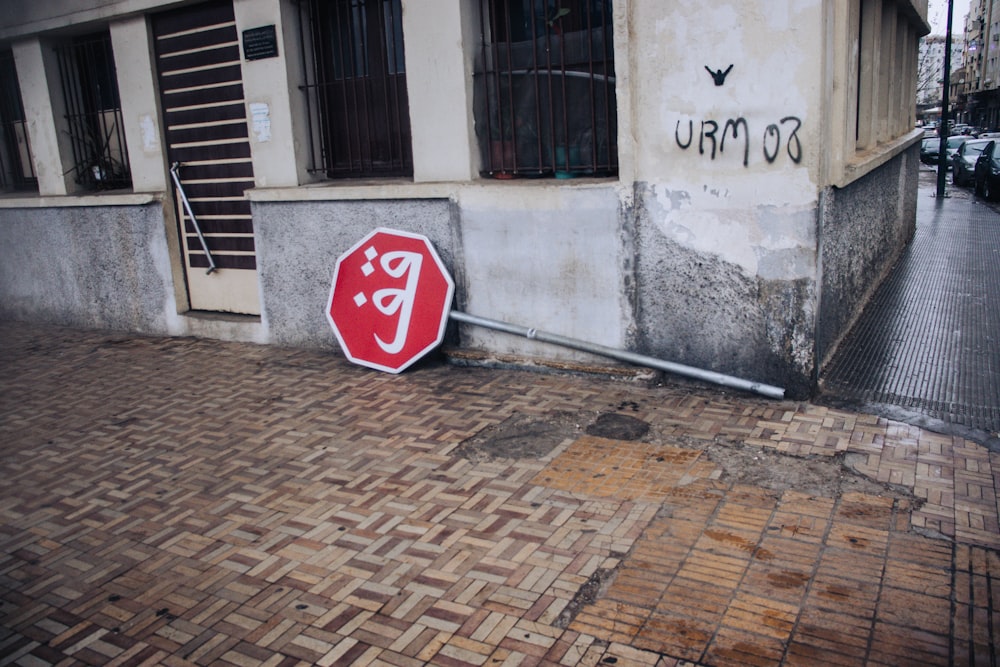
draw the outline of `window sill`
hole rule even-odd
[[[878,168],[919,142],[923,138],[924,132],[922,128],[915,128],[910,132],[886,143],[880,144],[865,151],[859,152],[845,162],[840,178],[834,179],[833,186],[839,188],[843,188],[862,177]]]
[[[457,185],[451,182],[417,183],[407,180],[384,179],[386,180],[357,180],[338,182],[327,182],[285,187],[257,187],[245,191],[246,198],[253,202],[312,201],[337,200],[394,199],[433,199],[450,198],[454,195]]]
[[[325,183],[286,187],[254,188],[246,191],[245,195],[251,202],[281,202],[359,200],[416,199],[446,199],[457,200],[463,192],[488,189],[509,191],[513,189],[530,188],[534,190],[597,187],[604,188],[620,184],[618,177],[598,178],[582,177],[573,179],[533,178],[499,179],[483,178],[474,181],[414,183],[410,181],[355,181],[337,184]]]
[[[115,193],[58,196],[30,195],[23,193],[10,193],[0,196],[0,209],[92,207],[105,206],[140,206],[163,201],[164,193],[160,192],[140,193],[121,192]]]

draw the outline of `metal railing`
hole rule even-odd
[[[180,163],[175,161],[170,168],[171,176],[175,184],[183,204],[184,208],[200,242],[209,266],[205,274],[210,274],[218,269],[207,243],[185,191],[179,175]]]

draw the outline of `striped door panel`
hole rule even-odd
[[[256,269],[255,250],[250,205],[242,194],[254,184],[241,70],[239,41],[231,1],[201,4],[154,16],[153,28],[169,161],[181,163],[179,173],[186,194],[217,266],[221,269]],[[209,266],[187,212],[181,209],[188,267],[203,268]]]

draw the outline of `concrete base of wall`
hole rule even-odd
[[[832,357],[841,339],[847,334],[868,301],[914,235],[919,173],[919,143],[879,169],[870,173],[844,188],[829,188],[823,193],[820,219],[821,237],[822,296],[816,334],[817,357],[820,368]]]

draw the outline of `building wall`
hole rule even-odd
[[[40,196],[27,202],[0,198],[0,281],[0,316],[167,334],[190,334],[337,349],[324,315],[335,258],[375,226],[421,232],[430,238],[458,283],[455,308],[477,315],[787,387],[793,396],[808,395],[820,365],[864,303],[856,288],[876,281],[905,242],[915,214],[916,160],[912,158],[917,36],[926,30],[926,3],[731,0],[664,6],[660,0],[619,0],[614,6],[620,174],[611,179],[493,181],[479,178],[469,69],[478,29],[471,3],[422,0],[422,12],[404,11],[415,175],[409,182],[322,182],[304,169],[302,111],[293,92],[298,84],[295,14],[292,0],[235,0],[238,28],[274,23],[283,39],[279,58],[242,63],[247,105],[267,110],[268,132],[251,132],[256,188],[248,191],[255,226],[261,311],[259,319],[214,317],[189,312],[177,257],[177,229],[163,152],[144,10],[169,3],[131,0],[60,13],[51,2],[19,6],[21,24],[0,23],[0,39],[12,40],[18,60],[44,79],[43,40],[31,30],[55,30],[74,21],[108,22],[127,99],[123,99],[136,191],[151,195],[77,195],[61,178],[40,179]],[[587,355],[480,328],[452,325],[449,342],[496,353],[591,361]],[[463,39],[441,40],[426,25],[430,15]],[[43,110],[49,95],[38,85],[28,90],[26,105]],[[54,137],[36,158],[50,167],[60,159]],[[888,42],[859,43],[859,35],[886,34]],[[876,242],[877,249],[859,255],[857,246]]]
[[[991,131],[1000,128],[1000,4],[995,0],[973,0],[969,6],[969,12],[965,19],[964,52],[963,57],[964,67],[958,75],[963,81],[958,93],[952,101],[962,120]],[[952,82],[956,79],[954,72]]]
[[[731,373],[776,382],[806,384],[813,365],[812,330],[817,292],[816,215],[820,157],[824,51],[814,46],[822,42],[825,23],[822,3],[721,3],[708,5],[686,4],[664,17],[654,2],[637,5],[632,25],[638,50],[633,59],[634,90],[645,91],[641,109],[643,120],[636,129],[637,319],[641,345],[650,353],[702,367],[725,368]],[[721,86],[707,70],[728,72]]]
[[[77,208],[38,208],[4,209],[0,218],[0,285],[2,289],[2,316],[11,319],[41,320],[67,326],[159,333],[167,331],[171,301],[170,272],[163,231],[162,205],[152,200],[147,204],[128,206],[94,206],[81,210]]]
[[[429,238],[453,277],[460,275],[461,262],[457,257],[461,251],[457,239],[458,230],[452,219],[452,206],[448,199],[429,200],[285,202],[254,203],[254,216],[257,227],[258,252],[263,309],[262,316],[271,341],[283,345],[323,348],[337,345],[324,312],[330,292],[335,259],[375,227],[384,227],[421,234]]]
[[[943,96],[943,78],[946,38],[939,35],[926,36],[921,40],[918,58],[918,80],[917,103],[923,105],[940,104]],[[966,47],[964,39],[953,35],[951,50],[950,64],[953,72],[960,70],[964,71]]]
[[[132,196],[129,203],[102,204],[86,197],[75,206],[45,205],[0,208],[0,317],[13,320],[37,321],[72,327],[126,331],[155,335],[190,335],[259,343],[268,342],[259,325],[242,319],[185,314],[177,305],[184,286],[176,284],[173,253],[169,252],[163,203],[157,197]]]
[[[850,327],[888,270],[892,267],[915,232],[919,149],[914,145],[877,171],[872,172],[843,188],[830,188],[823,193],[821,211],[822,304],[820,308],[816,336],[817,358],[821,366],[829,360],[839,340]],[[884,195],[891,191],[897,195],[890,198]]]

